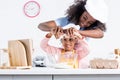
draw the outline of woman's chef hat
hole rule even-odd
[[[108,14],[108,10],[107,5],[106,5],[104,0],[87,0],[85,7],[88,12],[91,16],[97,20],[98,20],[103,23],[106,23],[107,22]]]

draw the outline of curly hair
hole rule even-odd
[[[74,0],[74,4],[73,4],[66,10],[66,14],[67,16],[69,21],[77,25],[79,21],[79,17],[83,14],[84,11],[86,11],[85,6],[87,0]],[[96,20],[97,21],[90,26],[85,28],[85,30],[88,30],[93,29],[91,30],[98,28],[102,30],[102,31],[106,31],[106,29],[105,24],[101,23],[100,21]],[[94,27],[97,26],[96,28]]]

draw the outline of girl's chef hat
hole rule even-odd
[[[108,10],[107,5],[106,5],[104,0],[87,0],[85,7],[86,9],[92,17],[93,17],[97,20],[98,20],[103,23],[106,23],[107,21],[108,14]]]

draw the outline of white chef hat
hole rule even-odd
[[[108,14],[108,9],[107,5],[106,5],[104,0],[87,0],[85,7],[88,12],[91,16],[97,20],[98,20],[103,23],[106,23],[107,22]]]

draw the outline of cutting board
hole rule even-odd
[[[26,51],[27,63],[28,66],[32,66],[32,59],[33,47],[33,41],[30,39],[20,39],[22,40],[18,40],[24,45]]]
[[[16,40],[10,40],[12,41],[8,41],[8,50],[10,62],[10,66],[27,66],[27,62],[26,51],[24,46],[20,41]]]

